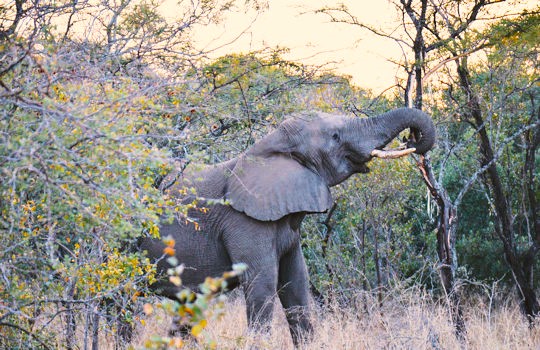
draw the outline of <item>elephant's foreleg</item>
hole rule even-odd
[[[293,340],[296,346],[303,339],[309,339],[314,331],[309,316],[309,286],[308,275],[300,244],[298,245],[281,258],[279,266],[279,273],[278,294],[286,315]]]
[[[246,301],[246,307],[248,324],[251,329],[263,330],[267,330],[272,318],[274,302],[276,294],[277,284],[277,266],[275,267],[268,267],[265,271],[261,270],[256,272],[256,276],[244,282],[244,290]]]
[[[247,270],[239,277],[245,296],[248,325],[252,329],[266,328],[271,321],[274,301],[276,295],[278,279],[278,259],[275,252],[275,238],[267,223],[256,221],[241,214],[235,213],[239,216],[232,227],[223,234],[223,242],[232,263],[243,263],[247,265]],[[231,221],[234,217],[234,213],[231,213]]]

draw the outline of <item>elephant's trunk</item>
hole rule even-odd
[[[408,108],[400,108],[368,119],[356,120],[356,123],[362,123],[357,130],[363,134],[364,145],[367,144],[371,149],[367,150],[373,157],[390,158],[394,158],[406,155],[411,153],[424,154],[432,148],[435,140],[435,129],[431,118],[426,114],[418,109]],[[399,133],[407,128],[411,128],[411,135],[404,148],[398,150],[388,151],[383,151],[382,148],[395,138]]]

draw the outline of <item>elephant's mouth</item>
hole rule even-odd
[[[355,156],[355,154],[349,154],[344,158],[346,158],[349,164],[349,169],[356,173],[368,173],[370,170],[366,164],[370,159],[368,158]]]

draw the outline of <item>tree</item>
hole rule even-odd
[[[534,63],[538,54],[538,44],[536,39],[531,39],[539,33],[540,23],[537,13],[525,14],[515,19],[503,20],[487,30],[490,48],[485,65],[481,65],[477,71],[472,68],[466,56],[462,55],[457,46],[451,50],[454,56],[463,56],[455,61],[458,75],[456,84],[462,92],[461,96],[452,95],[461,106],[460,110],[464,119],[477,132],[480,169],[473,175],[473,179],[480,177],[494,211],[495,231],[502,244],[505,259],[512,273],[525,314],[532,325],[540,310],[540,305],[536,295],[534,281],[534,270],[540,242],[540,229],[537,203],[538,183],[535,174],[538,169],[536,162],[536,154],[540,140],[540,114],[536,102],[538,98],[538,66]],[[521,167],[518,177],[500,171],[512,167]],[[520,156],[514,156],[502,156],[506,151]],[[524,196],[515,196],[516,191],[520,191]]]

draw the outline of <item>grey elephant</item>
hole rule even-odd
[[[161,237],[172,236],[176,242],[176,259],[186,267],[181,278],[186,286],[194,287],[203,282],[206,276],[220,276],[235,263],[245,263],[249,267],[237,282],[244,287],[249,326],[264,325],[271,319],[274,297],[278,296],[285,311],[295,345],[310,333],[308,273],[301,249],[299,228],[306,214],[326,212],[332,205],[331,187],[342,182],[355,173],[365,173],[369,171],[366,165],[373,157],[392,158],[403,156],[412,152],[423,154],[432,148],[435,138],[435,130],[430,117],[417,109],[400,108],[372,118],[362,118],[321,113],[299,114],[286,120],[274,131],[254,144],[249,150],[235,158],[193,173],[183,174],[166,192],[188,204],[195,200],[193,196],[184,197],[186,187],[195,188],[199,206],[207,210],[190,209],[189,216],[192,222],[180,219],[160,227]],[[413,136],[408,142],[405,149],[388,151],[382,149],[402,131],[409,127]],[[151,258],[158,259],[163,256],[164,244],[159,240],[144,238],[141,245]],[[179,289],[165,279],[153,286],[163,295],[174,298]],[[170,266],[162,258],[158,263],[158,269],[165,272]]]

